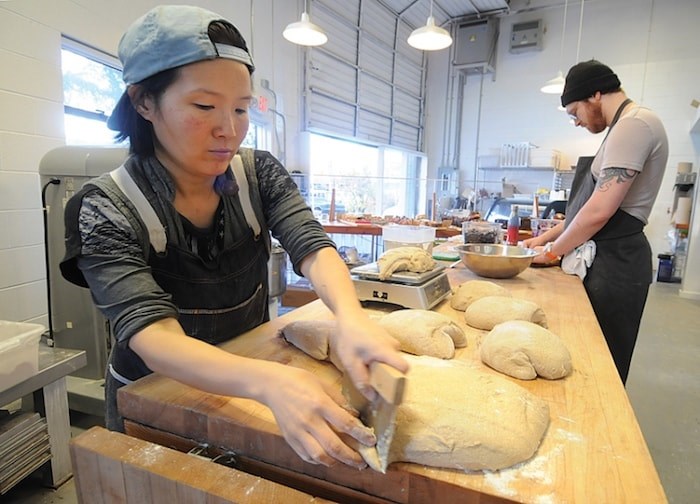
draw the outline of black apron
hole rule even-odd
[[[596,256],[588,270],[583,283],[623,383],[626,381],[643,311],[652,277],[652,256],[650,246],[643,232],[644,223],[619,208],[605,225],[591,238],[596,244]],[[596,183],[591,171],[594,157],[581,157],[578,162],[567,208],[565,226],[569,224],[593,193]],[[625,106],[632,101],[627,99],[618,109],[606,135],[610,133]]]
[[[267,272],[269,254],[264,240],[249,227],[243,238],[236,242],[228,244],[210,264],[205,263],[200,257],[187,249],[168,243],[163,253],[157,253],[151,244],[148,262],[155,280],[172,298],[179,311],[178,320],[187,335],[212,344],[217,344],[243,333],[269,320]],[[109,365],[105,383],[106,407],[106,425],[108,429],[123,431],[123,419],[118,413],[116,397],[119,388],[152,372],[138,355],[129,348],[125,341],[114,346],[110,354]]]

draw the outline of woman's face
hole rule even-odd
[[[248,110],[252,99],[251,79],[247,67],[241,63],[225,59],[215,59],[195,63],[182,67],[177,78],[165,91],[157,104],[149,97],[136,110],[153,125],[156,156],[177,179],[190,178],[211,178],[224,173],[247,133],[249,122]]]

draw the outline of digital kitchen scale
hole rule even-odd
[[[406,308],[423,309],[430,309],[448,296],[451,290],[444,266],[437,266],[431,270],[421,273],[417,273],[405,271],[396,272],[385,280],[380,280],[377,263],[370,263],[350,269],[351,276],[360,302],[377,302],[398,305]]]

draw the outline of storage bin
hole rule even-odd
[[[0,320],[0,391],[6,390],[37,373],[38,369],[39,345],[40,338],[45,329],[43,325],[37,324],[6,321]]]
[[[532,236],[537,237],[545,232],[561,223],[563,221],[556,219],[530,218],[530,227],[532,231]]]
[[[658,262],[657,278],[657,282],[672,282],[673,264],[673,259],[674,259],[672,254],[658,254],[659,264]]]
[[[502,240],[503,231],[500,224],[486,221],[467,221],[462,224],[463,238],[465,244],[472,243],[483,243],[500,244]]]
[[[436,232],[435,228],[428,226],[390,225],[382,227],[382,235],[384,247],[384,251],[397,247],[410,246],[418,247],[422,248],[428,252],[432,253],[432,250]]]

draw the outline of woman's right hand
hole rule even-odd
[[[546,244],[546,242],[541,241],[541,234],[540,236],[526,239],[522,242],[524,247],[529,249],[533,249],[538,246],[542,246]]]
[[[276,379],[267,382],[262,393],[263,402],[271,409],[286,441],[303,460],[310,463],[331,466],[338,462],[360,469],[367,466],[359,454],[342,440],[338,433],[345,433],[364,445],[373,446],[377,443],[373,432],[351,413],[351,408],[339,390],[325,384],[308,371],[290,366],[275,370]]]

